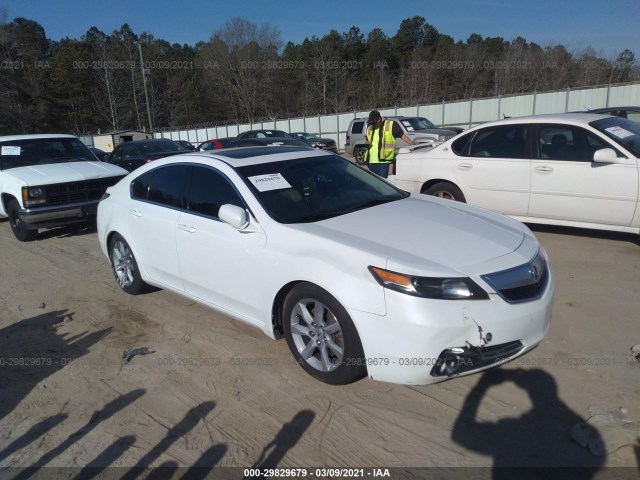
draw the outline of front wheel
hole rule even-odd
[[[283,310],[283,326],[288,345],[294,357],[305,371],[322,382],[335,385],[344,385],[358,380],[366,375],[366,364],[362,346],[356,329],[348,313],[332,295],[315,285],[308,283],[301,283],[292,289],[285,299]]]
[[[20,206],[17,200],[14,199],[9,202],[7,211],[11,228],[18,241],[25,242],[36,240],[37,234],[37,229],[29,229],[25,223],[21,219],[19,215]]]
[[[366,154],[366,148],[364,147],[356,147],[354,151],[354,155],[356,163],[362,165],[366,164],[365,156]]]
[[[122,236],[116,233],[111,240],[109,250],[112,267],[118,285],[128,294],[135,295],[142,293],[146,290],[147,285],[141,278],[136,260],[128,244]]]
[[[464,203],[466,202],[465,198],[461,190],[456,186],[450,183],[444,182],[439,182],[426,189],[424,189],[421,193],[434,196],[445,199],[458,201]]]

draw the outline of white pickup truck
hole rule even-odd
[[[98,203],[107,188],[115,184],[129,172],[119,167],[99,161],[78,138],[70,135],[51,134],[47,135],[24,135],[0,137],[0,217],[7,217],[15,237],[20,241],[30,241],[36,239],[38,228],[47,228],[95,219]]]

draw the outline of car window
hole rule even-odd
[[[184,208],[186,204],[185,195],[185,186],[189,167],[185,165],[170,165],[172,166],[161,167],[152,171],[151,181],[148,192],[148,200],[154,202],[171,207]]]
[[[360,134],[363,132],[364,122],[361,121],[357,121],[352,124],[351,134]]]
[[[640,122],[640,112],[627,111],[627,118],[635,122]]]
[[[147,200],[148,196],[149,188],[153,171],[144,174],[138,177],[131,182],[130,193],[132,199],[143,200]]]
[[[134,156],[138,154],[138,152],[136,148],[132,146],[128,145],[124,147],[124,156],[127,157]]]
[[[473,133],[462,136],[454,141],[451,146],[453,152],[457,155],[463,155],[466,150],[467,145],[469,144],[469,140],[473,137]]]
[[[592,162],[595,151],[604,148],[611,148],[611,145],[590,132],[580,127],[565,125],[540,125],[538,131],[538,145],[539,155],[540,159],[561,160]]]
[[[470,144],[469,156],[476,157],[505,158],[528,158],[526,146],[528,125],[502,125],[500,126],[489,127],[477,131]]]
[[[219,209],[223,204],[232,204],[245,209],[245,205],[240,196],[226,176],[211,168],[195,166],[192,169],[190,188],[188,198],[188,209],[193,212],[212,217],[217,218]]]

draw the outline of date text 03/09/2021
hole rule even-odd
[[[319,478],[360,478],[373,477],[390,478],[391,474],[388,468],[335,468],[324,467],[320,468],[245,468],[243,473],[245,478],[265,478],[269,477],[294,478],[302,478],[306,477]]]

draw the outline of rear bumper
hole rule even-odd
[[[96,215],[99,201],[80,202],[71,204],[23,209],[19,210],[19,215],[22,222],[30,229],[44,228],[69,224],[80,222]]]

